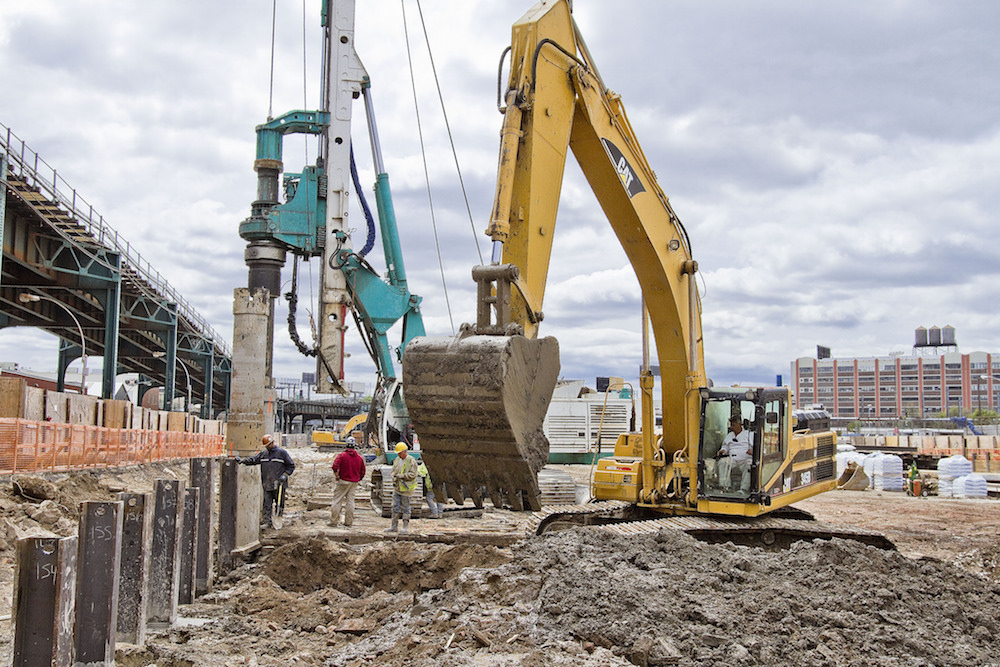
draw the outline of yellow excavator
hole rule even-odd
[[[537,532],[565,523],[604,524],[628,534],[675,527],[705,539],[771,544],[784,537],[841,535],[880,544],[882,536],[820,526],[789,506],[793,503],[836,487],[834,432],[795,431],[787,388],[714,388],[706,376],[702,347],[701,308],[690,238],[657,182],[627,118],[620,97],[606,87],[574,21],[569,0],[546,0],[535,5],[513,26],[511,46],[500,59],[510,56],[510,80],[497,101],[503,116],[496,194],[487,234],[493,241],[492,264],[471,270],[478,287],[477,321],[452,338],[415,338],[407,347],[402,360],[407,407],[436,483],[460,504],[468,496],[480,507],[485,491],[496,505],[535,510]],[[557,341],[538,336],[562,179],[568,150],[572,151],[630,261],[642,290],[643,368],[641,375],[641,432],[620,435],[613,456],[600,460],[593,477],[594,503],[541,508],[536,475],[549,456],[541,425],[559,373]],[[656,427],[648,333],[652,329],[660,374],[662,429]],[[731,422],[746,430],[742,462],[731,460]]]

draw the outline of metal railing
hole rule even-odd
[[[122,258],[123,270],[130,269],[149,284],[159,295],[178,305],[178,312],[202,334],[211,339],[226,356],[231,358],[231,351],[227,343],[191,305],[168,282],[146,259],[93,209],[93,205],[85,200],[58,174],[56,169],[44,161],[5,125],[0,122],[0,150],[7,152],[10,170],[51,200],[63,206],[73,217],[100,244],[119,253]],[[7,175],[2,174],[0,178],[6,181]]]

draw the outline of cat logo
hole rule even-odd
[[[601,140],[611,161],[615,168],[623,185],[629,194],[630,199],[637,194],[645,191],[645,189],[623,153],[609,140],[602,138]]]

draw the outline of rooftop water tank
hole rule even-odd
[[[943,345],[956,345],[956,332],[955,328],[949,325],[942,328],[941,332]]]
[[[928,331],[928,344],[931,346],[937,346],[941,345],[941,329],[936,326],[932,326]]]

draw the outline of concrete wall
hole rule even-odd
[[[142,429],[146,418],[145,414],[146,410],[139,406],[133,406],[131,413],[131,421],[130,428],[135,429]]]
[[[45,420],[57,423],[67,423],[67,407],[66,394],[62,392],[45,391]]]
[[[64,393],[67,407],[67,422],[71,424],[90,425],[96,425],[99,423],[98,418],[98,407],[99,399],[94,396],[80,394]]]
[[[43,421],[45,416],[45,390],[38,387],[25,387],[24,405],[22,418],[35,421]]]
[[[103,400],[95,396],[68,392],[57,392],[27,385],[24,379],[0,376],[0,418],[17,418],[35,421],[44,421],[116,428],[155,430],[226,435],[225,423],[217,420],[202,420],[189,413],[147,410],[123,400]]]

